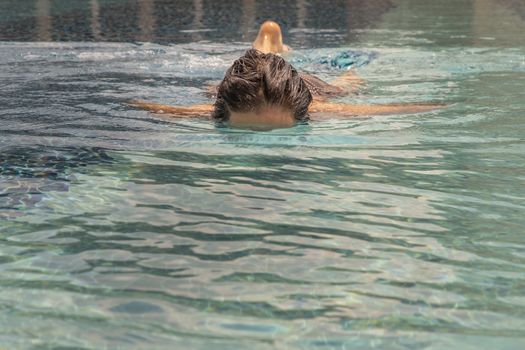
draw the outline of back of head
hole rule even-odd
[[[223,80],[220,84],[217,91],[217,97],[214,107],[213,117],[218,120],[227,121],[231,112],[243,112],[256,111],[265,106],[274,106],[289,109],[296,120],[303,121],[308,119],[308,107],[313,99],[306,84],[301,78],[296,70],[280,56],[270,53],[266,54],[251,48],[228,69]]]

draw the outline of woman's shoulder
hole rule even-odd
[[[313,75],[303,71],[299,71],[300,76],[306,84],[311,93],[313,97],[323,98],[327,98],[340,96],[344,95],[348,93],[345,89],[334,85],[332,85]]]

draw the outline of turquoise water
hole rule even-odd
[[[325,120],[291,128],[263,132],[218,128],[211,121],[158,117],[126,106],[126,101],[136,98],[170,104],[207,103],[204,85],[221,78],[225,68],[249,46],[249,41],[230,42],[205,40],[195,43],[163,43],[2,41],[0,50],[0,349],[522,349],[525,344],[525,123],[525,23],[519,1],[487,1],[425,3],[398,0],[372,27],[345,29],[289,25],[286,33],[296,50],[286,59],[328,80],[343,72],[328,62],[348,50],[368,56],[356,70],[366,83],[357,95],[343,98],[350,103],[442,102],[448,108],[420,114]]]

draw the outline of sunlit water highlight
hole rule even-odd
[[[287,58],[296,65],[329,80],[342,72],[328,62],[348,50],[370,56],[357,70],[367,83],[360,94],[342,99],[350,103],[443,102],[450,107],[428,113],[314,122],[292,128],[263,132],[219,128],[207,120],[168,119],[130,108],[125,101],[136,99],[183,105],[206,102],[205,85],[217,80],[248,43],[173,45],[106,43],[0,43],[0,334],[0,344],[7,348],[230,348],[437,349],[521,348],[525,340],[524,136],[525,82],[524,47],[463,47],[402,44],[418,41],[418,32],[402,32],[391,46],[381,40],[386,33],[370,30],[367,44],[296,51]]]

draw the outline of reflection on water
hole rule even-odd
[[[2,150],[0,157],[0,219],[21,216],[44,198],[45,194],[51,191],[68,191],[70,182],[75,179],[72,173],[74,168],[83,167],[93,164],[102,164],[112,160],[101,148],[75,148],[71,149],[65,148],[14,147]]]
[[[52,27],[52,20],[50,14],[50,0],[41,0],[36,2],[36,29],[37,35],[36,40],[47,41],[51,41],[52,39],[51,33]]]
[[[423,3],[416,1],[337,2],[339,10],[310,1],[297,1],[294,11],[257,1],[242,1],[230,14],[227,3],[185,0],[184,7],[161,9],[168,1],[98,1],[78,2],[53,0],[10,2],[39,17],[1,16],[0,26],[22,29],[17,40],[82,40],[78,42],[0,42],[0,348],[143,349],[357,349],[521,349],[525,339],[525,318],[524,161],[525,59],[519,3],[501,0]],[[298,67],[312,71],[330,81],[345,69],[329,62],[349,53],[362,55],[356,71],[367,82],[358,95],[344,97],[344,102],[381,103],[437,101],[449,104],[448,108],[422,114],[328,120],[267,133],[218,128],[206,120],[160,118],[129,107],[126,102],[136,98],[173,104],[205,103],[207,82],[220,78],[230,63],[242,53],[261,18],[271,11],[285,19],[289,36],[297,49],[286,57]],[[171,44],[84,42],[85,40],[130,40],[165,41]],[[234,20],[222,28],[209,11]],[[354,22],[351,16],[362,16],[364,22]],[[13,29],[0,33],[12,39]],[[243,45],[223,42],[242,39]],[[323,15],[336,13],[329,21]]]
[[[352,29],[373,26],[383,14],[393,8],[391,0],[358,1],[350,0],[340,0],[331,2],[331,6],[326,6],[326,2],[321,0],[286,0],[276,3],[272,1],[230,0],[222,2],[198,0],[129,0],[125,1],[93,0],[82,2],[72,2],[61,0],[25,0],[27,6],[34,4],[33,10],[28,7],[23,9],[6,4],[3,9],[7,14],[6,18],[0,22],[0,40],[77,41],[93,40],[98,41],[185,42],[204,40],[228,40],[245,41],[250,39],[260,23],[266,19],[271,18],[282,23],[287,35],[290,28],[346,29],[348,37],[355,37]],[[290,40],[297,44],[301,43],[300,34],[298,39],[290,32]],[[9,12],[18,13],[25,12],[25,16],[19,19],[15,16],[9,16]],[[27,21],[27,17],[34,18],[35,22]]]
[[[128,41],[170,43],[185,43],[198,41],[245,42],[253,38],[260,23],[268,18],[276,20],[283,25],[287,42],[296,47],[318,47],[366,40],[361,31],[372,28],[401,29],[405,27],[429,31],[420,33],[425,37],[440,34],[439,40],[442,44],[504,46],[525,42],[521,33],[525,28],[525,6],[523,2],[512,0],[484,0],[462,1],[460,6],[455,0],[446,0],[433,4],[414,0],[339,0],[330,2],[328,7],[325,0],[288,0],[278,1],[229,0],[220,2],[200,0],[126,0],[122,1],[98,0],[75,2],[60,0],[28,0],[20,3],[10,0],[0,5],[0,40],[69,41]],[[424,23],[418,19],[430,12],[435,20]],[[327,31],[328,35],[312,35],[320,31]],[[439,18],[455,19],[452,21],[443,21]],[[496,18],[506,18],[502,22]]]
[[[93,38],[96,41],[100,41],[102,37],[101,32],[101,28],[99,19],[100,13],[100,6],[98,0],[91,0],[91,30]]]

